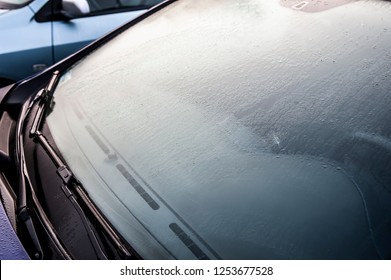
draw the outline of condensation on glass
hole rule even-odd
[[[56,106],[48,118],[48,123],[56,143],[70,167],[109,220],[138,252],[146,258],[217,259],[366,259],[391,258],[391,126],[391,84],[390,80],[391,70],[391,4],[384,1],[348,1],[343,5],[316,12],[305,12],[285,6],[279,0],[271,1],[197,1],[183,0],[175,3],[131,28],[94,53],[63,75],[55,94]]]

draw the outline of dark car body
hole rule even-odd
[[[387,15],[391,10],[389,1],[296,1],[292,0],[270,1],[199,1],[181,0],[165,2],[138,18],[35,77],[0,90],[0,151],[2,188],[8,192],[8,215],[31,258],[105,259],[110,258],[183,259],[391,259],[391,114],[389,109],[391,85],[391,21]]]

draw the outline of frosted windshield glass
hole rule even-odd
[[[391,4],[383,1],[343,1],[343,5],[320,11],[307,11],[281,5],[280,1],[184,1],[173,4],[129,29],[90,55],[62,76],[62,80],[55,93],[55,108],[48,118],[50,130],[64,158],[93,199],[128,242],[146,258],[217,259],[221,258],[270,259],[388,258],[391,251],[390,231],[391,211],[391,129],[390,96],[391,52]]]

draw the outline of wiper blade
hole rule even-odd
[[[54,150],[40,130],[41,124],[48,105],[51,103],[55,86],[57,83],[59,75],[59,71],[53,72],[53,74],[46,88],[41,91],[35,98],[39,103],[34,117],[29,136],[39,143],[44,149],[56,165],[57,171],[63,181],[61,188],[73,205],[80,216],[96,254],[99,259],[107,259],[95,235],[92,230],[84,213],[73,194],[68,188],[69,182],[72,177],[72,175],[67,169],[61,159]],[[35,102],[33,101],[31,107]]]
[[[52,101],[54,89],[58,81],[59,74],[57,70],[53,75],[47,87],[42,92],[39,97],[40,102],[33,120],[33,123],[30,130],[30,137],[32,138],[42,146],[54,163],[57,169],[57,173],[61,178],[63,183],[61,187],[62,190],[73,205],[77,211],[83,223],[96,254],[99,259],[108,259],[102,249],[95,232],[91,226],[87,217],[70,187],[72,186],[77,196],[84,204],[106,234],[116,246],[121,255],[125,258],[131,258],[137,255],[130,252],[110,225],[95,206],[85,191],[80,187],[80,183],[76,180],[72,173],[65,163],[57,153],[40,130],[44,115]]]
[[[31,109],[32,105],[36,102],[37,98],[35,98],[30,104],[29,106],[23,106],[17,125],[16,152],[16,162],[19,181],[18,189],[19,188],[17,200],[18,209],[17,212],[18,220],[24,224],[28,234],[33,244],[35,252],[33,254],[34,258],[39,259],[43,259],[43,251],[28,208],[27,205],[27,192],[26,179],[28,175],[26,172],[24,152],[23,144],[23,136],[24,122]],[[40,92],[37,96],[41,94]]]
[[[26,180],[30,184],[29,176],[27,172],[25,161],[25,156],[23,144],[24,140],[24,136],[23,132],[26,119],[35,103],[40,100],[47,100],[52,93],[59,74],[56,70],[47,86],[39,92],[29,104],[23,106],[17,125],[16,152],[16,160],[19,183],[19,189],[17,202],[18,208],[17,215],[19,221],[23,223],[32,242],[35,251],[33,254],[34,258],[41,259],[44,257],[42,247],[40,242],[29,210],[27,206],[27,185]],[[36,202],[34,191],[30,186],[34,203]],[[63,250],[62,249],[64,257],[69,255]],[[57,240],[56,236],[53,236],[53,240]],[[41,211],[37,212],[41,214]],[[45,217],[41,217],[45,220]]]

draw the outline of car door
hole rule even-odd
[[[109,32],[119,26],[129,21],[145,12],[151,6],[162,1],[152,0],[154,1],[130,0],[83,0],[79,1],[71,0],[60,0],[58,11],[70,19],[53,21],[53,46],[54,61],[56,62],[78,50],[94,40]]]
[[[52,52],[51,22],[39,22],[35,21],[35,9],[39,9],[48,1],[44,0],[37,0],[28,5],[22,5],[3,11],[0,15],[0,86],[15,81],[19,80],[35,73],[45,68],[53,63]]]

